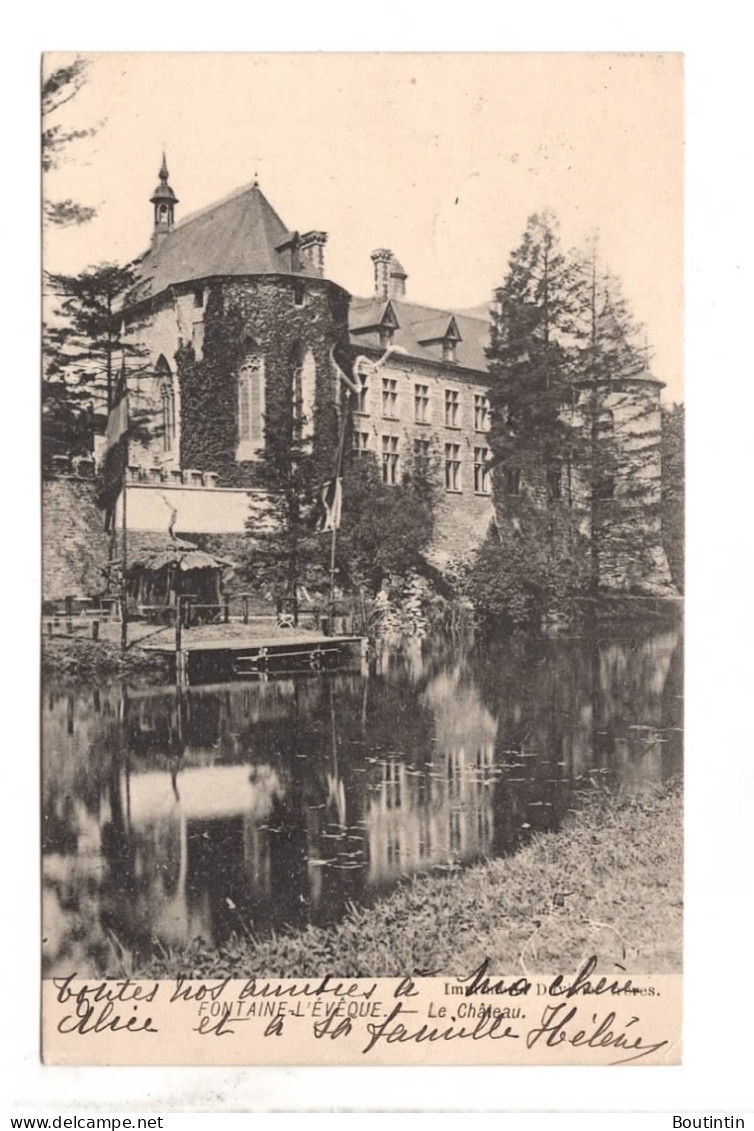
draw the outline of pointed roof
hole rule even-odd
[[[432,362],[442,361],[441,343],[445,338],[457,342],[456,366],[486,372],[488,367],[485,350],[489,343],[490,325],[489,316],[483,317],[475,313],[441,310],[395,299],[389,301],[376,298],[353,298],[349,314],[349,328],[353,345],[362,348],[366,347],[380,349],[379,329],[381,325],[396,325],[393,342],[404,350],[409,357]],[[389,307],[392,321],[383,321]]]
[[[151,203],[158,203],[162,201],[172,202],[173,204],[178,203],[178,199],[172,188],[168,182],[169,178],[169,174],[166,162],[166,155],[163,149],[161,169],[159,171],[160,184],[156,188],[150,200]]]
[[[137,302],[158,294],[174,284],[216,276],[238,275],[291,274],[315,276],[315,272],[304,263],[300,270],[293,272],[290,248],[294,235],[283,222],[254,181],[217,203],[188,217],[167,233],[158,245],[148,250],[136,264],[138,281],[129,298],[130,302]]]

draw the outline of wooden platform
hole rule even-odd
[[[275,635],[263,635],[256,633],[243,636],[235,634],[224,637],[211,637],[202,639],[199,635],[200,629],[184,631],[182,642],[182,651],[190,652],[232,651],[236,653],[247,651],[253,652],[264,648],[277,650],[281,648],[304,650],[316,647],[351,645],[359,645],[363,638],[356,636],[329,636],[312,632],[282,631]],[[164,653],[173,653],[175,649],[174,643],[162,640],[141,644],[142,650]]]
[[[175,651],[175,632],[159,633],[159,638],[144,642],[141,647],[146,651],[176,656],[176,681],[183,683],[292,671],[316,671],[341,667],[363,659],[366,655],[367,639],[359,636],[333,636],[301,630],[279,630],[263,634],[238,625],[189,629],[183,631],[180,654]]]

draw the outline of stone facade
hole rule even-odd
[[[80,598],[106,593],[107,585],[107,566],[109,555],[109,537],[104,531],[103,516],[96,503],[95,481],[91,478],[64,474],[43,480],[43,531],[42,594],[45,601],[60,601],[69,596]]]
[[[659,384],[648,377],[602,389],[601,434],[612,454],[611,490],[592,503],[586,475],[574,469],[523,468],[517,485],[497,474],[493,509],[489,440],[488,310],[450,312],[418,305],[407,299],[407,273],[390,249],[373,251],[374,293],[355,299],[326,276],[324,232],[290,232],[254,184],[175,227],[172,207],[155,214],[155,239],[139,265],[140,277],[121,314],[125,335],[144,350],[144,361],[129,378],[130,401],[152,421],[149,440],[130,443],[129,528],[136,535],[166,532],[174,510],[174,532],[192,540],[239,546],[251,516],[265,509],[258,490],[261,447],[275,421],[287,419],[323,451],[334,449],[337,432],[336,402],[344,400],[338,366],[346,367],[360,391],[352,393],[348,459],[369,451],[377,458],[385,484],[396,484],[421,465],[438,483],[439,505],[430,559],[438,566],[469,555],[482,542],[495,516],[503,536],[513,536],[525,503],[551,515],[553,526],[562,525],[563,499],[568,503],[568,530],[589,537],[593,523],[600,523],[599,581],[606,589],[662,591],[670,582],[660,538]],[[163,162],[159,203],[170,188]]]
[[[363,392],[352,412],[352,442],[354,454],[371,452],[382,465],[383,482],[398,482],[422,460],[441,490],[431,557],[439,567],[452,559],[466,556],[483,540],[493,516],[491,475],[486,465],[490,459],[488,386],[479,375],[442,362],[416,361],[396,353],[377,369],[366,368],[362,384]],[[378,352],[372,351],[374,360],[379,360]]]

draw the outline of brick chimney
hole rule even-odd
[[[390,249],[377,249],[371,253],[371,258],[374,265],[374,296],[382,301],[386,301],[390,299],[399,300],[405,298],[407,274],[398,260]]]
[[[306,266],[320,276],[324,276],[324,248],[328,237],[326,232],[318,231],[311,231],[301,235],[300,249],[301,259]]]
[[[374,289],[375,297],[386,302],[390,295],[390,267],[392,259],[392,252],[388,249],[377,249],[371,253],[371,259],[374,265]]]

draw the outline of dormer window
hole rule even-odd
[[[443,342],[442,351],[443,361],[452,363],[456,363],[456,340],[446,338]]]

